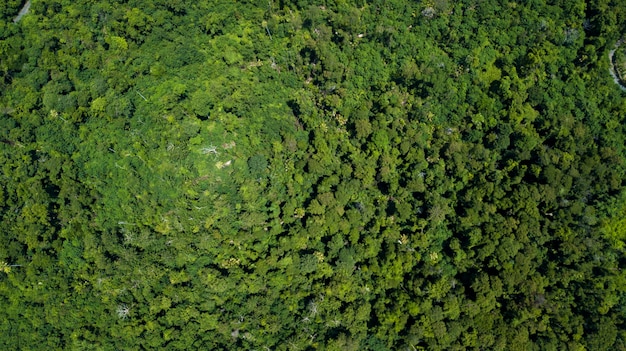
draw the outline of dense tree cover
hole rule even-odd
[[[626,8],[618,1],[379,1],[256,1],[118,0],[102,1],[36,0],[18,24],[12,21],[22,3],[6,0],[0,11],[0,177],[0,344],[3,349],[161,349],[396,350],[401,349],[626,350],[626,256],[625,133],[626,99],[610,77],[608,53],[625,30]]]

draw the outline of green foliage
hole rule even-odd
[[[38,0],[17,24],[12,21],[22,3],[8,0],[0,9],[0,257],[0,344],[3,349],[313,349],[333,350],[508,349],[530,350],[561,349],[618,350],[626,348],[626,279],[624,263],[625,99],[609,73],[608,54],[623,34],[626,9],[616,1],[525,3],[423,1],[277,2],[106,1],[95,4],[86,1]],[[621,66],[625,58],[623,44],[613,58]]]

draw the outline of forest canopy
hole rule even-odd
[[[16,19],[25,2],[9,0],[0,5],[0,348],[8,350],[194,350],[626,350],[626,130],[626,93],[619,88],[626,71],[626,46],[619,44],[626,33],[626,7],[619,0],[567,0],[506,2],[493,0],[347,1],[31,0],[27,14]]]

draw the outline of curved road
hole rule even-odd
[[[615,48],[609,52],[609,58],[610,66],[609,71],[615,83],[624,91],[626,91],[626,86],[622,85],[621,81],[616,72],[613,60],[615,52],[620,46],[623,42],[623,40],[618,40],[615,45]]]

